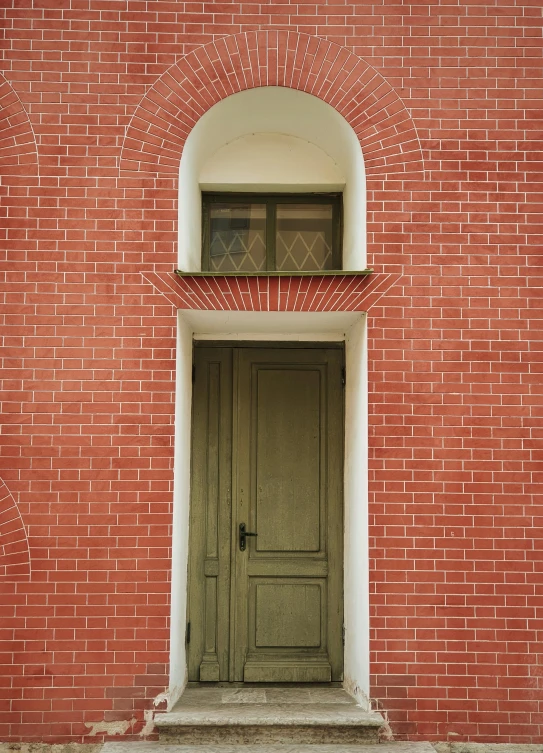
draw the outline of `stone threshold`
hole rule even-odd
[[[262,687],[254,686],[236,687],[189,685],[174,708],[169,712],[156,714],[154,719],[161,743],[224,745],[253,744],[265,745],[312,744],[369,744],[378,742],[379,730],[384,726],[384,720],[380,713],[365,711],[344,689],[328,686],[278,686]]]

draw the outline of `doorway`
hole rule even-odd
[[[189,681],[258,682],[328,682],[343,680],[343,393],[344,353],[342,344],[304,343],[221,343],[197,342],[194,348],[194,364],[187,644]]]

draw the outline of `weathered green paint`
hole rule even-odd
[[[229,645],[230,536],[231,524],[231,463],[232,383],[232,350],[228,348],[211,348],[196,351],[196,372],[198,377],[194,383],[192,454],[192,492],[190,526],[189,571],[189,593],[191,636],[188,653],[188,671],[190,680],[215,681],[228,679]]]
[[[189,574],[189,618],[191,622],[191,641],[189,647],[189,680],[271,682],[324,682],[343,679],[342,623],[343,619],[342,504],[343,435],[342,350],[336,347],[290,347],[196,347],[193,425],[192,495]],[[248,538],[245,552],[239,551],[238,531],[241,521],[259,537]]]

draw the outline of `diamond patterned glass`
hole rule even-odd
[[[276,215],[276,266],[279,271],[310,271],[330,269],[333,267],[333,206],[329,204],[277,204]]]
[[[266,269],[266,204],[249,203],[214,203],[210,209],[209,220],[210,224],[210,269],[214,272],[258,272]]]

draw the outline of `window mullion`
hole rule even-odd
[[[266,203],[266,251],[267,271],[276,271],[276,200],[269,198]]]
[[[202,198],[202,240],[201,267],[202,271],[209,271],[211,267],[210,252],[211,241],[210,232],[210,199],[204,195]]]
[[[342,216],[340,200],[336,199],[333,203],[332,216],[332,247],[333,251],[332,255],[333,259],[333,269],[342,269]]]

